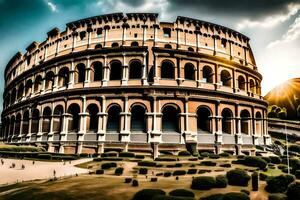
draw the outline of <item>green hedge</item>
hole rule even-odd
[[[218,175],[217,177],[216,175],[215,182],[215,187],[218,188],[226,188],[228,183],[228,181],[226,177],[227,176],[222,175]]]
[[[295,145],[297,144],[293,145],[295,144],[291,145],[288,147],[289,151],[300,153],[300,145]]]
[[[118,156],[118,152],[104,152],[106,153],[102,153],[101,156],[102,157],[117,157]]]
[[[154,160],[156,161],[162,161],[169,162],[173,162],[177,161],[176,158],[164,157],[159,157]]]
[[[266,168],[267,164],[267,162],[263,159],[261,158],[263,157],[250,156],[246,156],[242,161],[241,159],[241,164],[248,166],[256,167],[260,167],[258,168],[262,169]]]
[[[258,173],[257,172],[253,172],[251,176],[252,186],[252,190],[254,191],[258,191],[258,183],[259,185]]]
[[[104,170],[102,169],[97,169],[95,173],[98,174],[104,174]]]
[[[166,194],[163,190],[159,189],[144,189],[139,191],[134,195],[133,200],[152,200],[154,196],[160,195],[164,195]]]
[[[123,167],[119,167],[115,169],[115,175],[122,175],[124,170],[124,168]]]
[[[208,190],[214,188],[216,184],[215,178],[214,177],[206,176],[199,176],[201,177],[197,177],[192,180],[192,184],[191,187],[192,189],[201,190]]]
[[[295,177],[291,175],[278,175],[280,176],[276,176],[268,177],[266,180],[267,186],[266,184],[265,190],[270,193],[282,193],[286,191],[289,184],[293,182],[295,179]]]
[[[287,196],[285,194],[281,193],[273,193],[275,194],[269,194],[268,199],[269,200],[286,200],[287,198]]]
[[[0,147],[0,152],[8,152],[6,151],[13,152],[45,152],[46,150],[44,148],[40,147],[27,146],[23,146],[9,145],[1,144]]]
[[[139,174],[143,174],[144,175],[148,173],[148,169],[146,168],[140,168],[139,170]]]
[[[280,157],[276,156],[269,156],[269,157],[271,161],[271,163],[276,164],[280,164],[281,162],[281,161]]]
[[[201,165],[206,166],[216,166],[216,162],[210,161],[203,161],[199,164]]]
[[[178,156],[191,156],[190,152],[189,152],[185,150],[184,151],[180,151],[178,154]]]
[[[120,152],[119,155],[119,157],[125,157],[134,158],[135,156],[136,155],[132,152]]]
[[[295,182],[289,185],[287,190],[287,194],[286,192],[288,199],[289,200],[298,200],[300,196],[300,182],[296,181],[298,182]]]
[[[101,169],[109,169],[117,166],[117,164],[115,163],[104,163],[101,165]]]
[[[187,174],[196,174],[197,173],[197,169],[188,169]]]
[[[195,195],[192,191],[184,189],[176,189],[174,190],[173,190],[170,192],[169,193],[170,196],[174,196],[187,197],[195,197]]]
[[[175,176],[186,175],[186,171],[184,170],[177,170],[173,172],[173,176]]]
[[[231,193],[221,194],[215,194],[205,197],[200,198],[200,200],[250,200],[249,196],[246,194],[242,192],[229,192]]]
[[[250,179],[250,177],[246,172],[245,170],[239,169],[235,169],[228,171],[226,174],[227,180],[228,178],[228,183],[229,185],[242,186],[248,186],[248,183]]]
[[[155,167],[156,166],[156,162],[148,161],[139,161],[138,164],[138,166],[144,166]]]

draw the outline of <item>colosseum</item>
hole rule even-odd
[[[2,125],[1,140],[9,144],[42,146],[50,152],[69,153],[99,153],[110,150],[123,151],[138,151],[149,152],[155,157],[164,151],[175,153],[179,151],[192,148],[202,151],[242,153],[253,154],[258,147],[263,147],[271,143],[267,128],[267,104],[261,96],[261,83],[262,77],[257,68],[248,37],[227,27],[191,18],[178,16],[175,22],[159,22],[157,13],[116,13],[92,17],[68,23],[64,32],[55,27],[47,33],[47,39],[41,43],[33,42],[26,49],[24,54],[19,52],[12,57],[5,69],[4,107],[2,114]]]

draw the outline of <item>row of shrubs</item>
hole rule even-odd
[[[0,147],[0,151],[1,153],[6,152],[45,152],[45,149],[41,147],[27,146],[23,146],[9,145],[1,144]]]
[[[0,152],[1,157],[9,157],[22,158],[20,159],[27,158],[35,159],[50,160],[75,160],[79,158],[79,155],[73,154],[64,154],[45,152],[46,153],[36,152],[13,152],[7,151],[9,152]]]

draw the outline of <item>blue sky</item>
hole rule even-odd
[[[174,21],[178,15],[191,17],[216,23],[235,29],[250,37],[250,41],[258,67],[264,78],[262,85],[263,94],[265,94],[278,84],[290,78],[299,77],[300,73],[300,0],[199,0],[87,0],[0,0],[0,72],[2,76],[0,79],[0,93],[3,94],[4,82],[3,71],[10,58],[18,51],[25,52],[25,48],[33,41],[37,41],[42,42],[46,37],[46,33],[54,27],[58,27],[63,31],[65,28],[65,24],[71,21],[87,17],[109,13],[120,12],[154,12],[159,13],[160,21]],[[0,100],[0,112],[2,109],[2,97]]]

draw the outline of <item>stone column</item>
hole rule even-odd
[[[147,35],[147,25],[142,25],[143,31],[143,42],[142,46],[146,46],[145,45],[147,38],[146,39]]]
[[[123,124],[122,128],[120,132],[121,136],[121,142],[130,142],[130,135],[129,137],[130,133],[129,126],[130,122],[129,119],[129,115],[132,113],[129,113],[128,101],[128,97],[126,96],[124,99],[124,111],[123,113],[119,113],[121,114],[121,118],[123,123],[121,123],[121,125]]]
[[[48,57],[47,52],[48,45],[45,45],[44,48],[44,61],[48,60],[47,59],[47,55]]]
[[[78,134],[81,135],[86,134],[86,120],[88,113],[86,113],[86,96],[84,96],[86,95],[82,96],[82,111],[83,112],[79,113],[80,119],[80,125]]]
[[[75,76],[74,78],[75,69],[74,62],[72,59],[71,64],[71,70],[69,72],[69,79],[68,88],[73,88],[74,83],[75,81],[74,82]]]
[[[158,56],[154,53],[153,57],[154,55],[154,67],[153,65],[154,71],[154,81],[153,85],[159,85],[159,81],[160,77],[158,75],[158,69],[156,56]]]
[[[77,32],[73,32],[72,35],[73,36],[72,39],[73,39],[72,44],[72,52],[74,52],[76,47],[76,46]]]
[[[107,64],[107,58],[108,57],[104,56],[104,60],[103,71],[103,75],[102,86],[107,86],[107,84],[109,80],[109,66]]]
[[[106,28],[104,28],[104,45],[102,46],[107,47],[107,41],[108,29]]]
[[[142,84],[144,85],[148,85],[147,76],[147,55],[149,54],[145,53],[143,55],[143,59],[142,74]]]
[[[229,41],[230,53],[230,58],[232,61],[233,57],[233,46],[232,48],[233,42],[231,41]]]
[[[87,30],[88,34],[88,40],[87,49],[91,49],[91,39],[92,29],[90,28]]]
[[[127,85],[128,83],[128,78],[129,74],[128,70],[129,72],[128,68],[128,64],[126,60],[126,55],[127,54],[123,53],[123,66],[122,79],[121,84],[123,85]]]
[[[55,71],[53,83],[53,91],[56,91],[58,88],[58,79],[59,77],[58,72],[58,68],[56,65],[55,70]]]
[[[42,87],[40,92],[42,95],[45,91],[46,81],[46,74],[47,73],[43,72],[42,85]]]
[[[216,129],[217,129],[215,134],[216,136],[216,140],[217,144],[221,144],[222,142],[222,116],[220,116],[220,109],[219,111],[220,107],[219,109],[220,102],[216,102],[215,104],[216,114]]]
[[[85,76],[84,87],[88,87],[90,82],[90,74],[91,70],[90,63],[90,59],[88,56],[87,58],[85,72]]]
[[[56,40],[56,50],[55,55],[56,57],[59,53],[60,43],[60,39]]]

